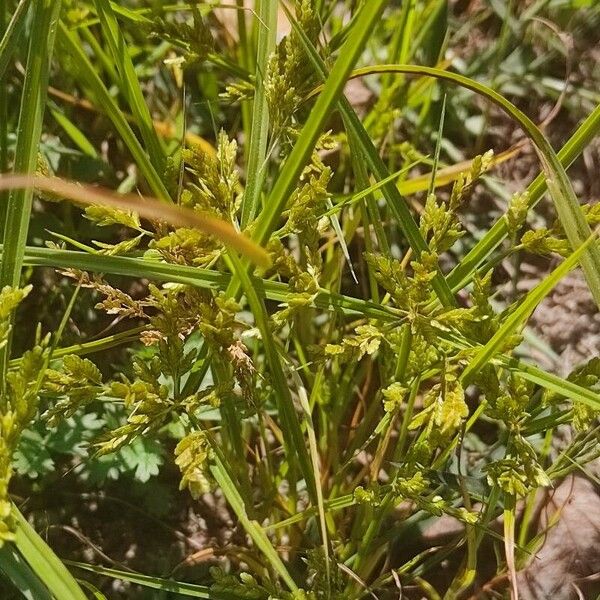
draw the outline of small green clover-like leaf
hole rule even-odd
[[[53,459],[46,447],[44,438],[36,431],[31,429],[26,429],[20,437],[19,445],[13,457],[13,466],[16,472],[20,475],[29,477],[35,479],[47,475],[55,470],[55,464]]]
[[[159,469],[163,462],[163,459],[160,445],[156,442],[152,440],[144,438],[136,438],[133,443],[122,448],[121,453],[124,461],[130,470],[134,471],[135,478],[142,483],[146,482],[152,477],[158,475]]]

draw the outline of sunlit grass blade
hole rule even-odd
[[[257,4],[257,25],[258,31],[256,67],[255,76],[255,91],[252,110],[251,134],[249,144],[246,186],[242,202],[241,215],[241,225],[244,229],[255,217],[258,211],[262,186],[265,179],[268,137],[269,131],[269,119],[268,106],[265,87],[265,81],[269,59],[276,47],[277,21],[277,14],[278,4],[277,0],[260,0]]]
[[[529,292],[523,300],[509,315],[502,325],[490,340],[474,357],[463,371],[461,377],[464,383],[468,384],[472,378],[498,351],[507,338],[523,326],[535,308],[567,273],[575,267],[581,256],[590,246],[596,242],[597,232],[590,236],[586,242],[580,246],[551,273],[547,276],[534,288]]]
[[[52,550],[35,531],[17,508],[13,504],[13,514],[17,524],[15,546],[19,551],[35,573],[56,599],[65,600],[86,600],[86,596],[63,563]]]
[[[8,175],[0,177],[0,190],[19,188],[31,191],[34,188],[57,194],[76,202],[88,205],[98,205],[136,212],[143,217],[151,220],[164,221],[172,225],[183,227],[194,227],[214,236],[228,246],[237,250],[254,262],[262,266],[269,266],[270,260],[266,251],[243,234],[239,233],[232,225],[222,220],[181,207],[134,195],[120,195],[96,187],[72,183],[59,178],[21,175]]]
[[[35,169],[45,106],[50,63],[54,47],[54,37],[60,2],[53,0],[43,0],[36,4],[31,30],[27,64],[23,89],[15,153],[14,170],[21,173],[32,173]],[[26,242],[33,195],[33,190],[25,188],[16,191],[10,195],[8,207],[4,241],[2,265],[0,271],[0,286],[9,285],[14,286],[19,285],[22,259]]]
[[[53,600],[52,596],[36,574],[26,562],[13,545],[5,544],[0,550],[0,572],[10,580],[11,582],[24,597],[34,600]]]
[[[524,379],[540,386],[545,389],[556,393],[568,399],[586,404],[596,410],[600,410],[600,394],[588,388],[576,384],[568,380],[551,373],[544,371],[538,367],[521,360],[501,356],[497,356],[492,362],[499,365],[503,368],[511,371]]]
[[[140,171],[145,178],[153,194],[161,200],[170,202],[171,198],[165,186],[161,176],[157,171],[130,126],[126,118],[111,95],[83,50],[76,36],[64,23],[60,22],[57,37],[59,47],[70,56],[76,67],[73,74],[79,78],[83,84],[91,90],[97,102],[113,123],[132,155]]]
[[[133,63],[129,54],[128,47],[117,21],[110,3],[106,0],[93,0],[101,23],[103,33],[120,77],[122,89],[143,139],[153,165],[159,174],[164,172],[166,161],[165,153],[159,138],[154,130],[152,118],[144,97]]]
[[[335,106],[349,75],[357,61],[372,30],[380,16],[385,5],[385,0],[371,0],[368,6],[364,5],[353,25],[348,38],[331,70],[321,93],[312,109],[309,117],[302,129],[295,145],[282,168],[281,172],[257,221],[257,226],[253,237],[261,244],[265,242],[275,227],[288,200],[328,118]]]
[[[390,178],[390,173],[379,155],[362,123],[346,98],[342,96],[339,103],[339,108],[343,118],[346,129],[349,130],[364,154],[365,159],[371,171],[379,182]],[[417,257],[422,253],[429,250],[427,243],[423,237],[414,219],[406,202],[395,185],[391,182],[383,185],[382,192],[391,210],[407,240]],[[290,12],[286,10],[290,23],[300,38],[312,64],[321,79],[325,79],[327,75],[327,69],[317,52]],[[450,306],[455,306],[455,298],[440,271],[431,284],[443,305]],[[325,87],[319,86],[317,90],[321,93]]]
[[[587,222],[577,199],[571,182],[566,174],[565,170],[549,142],[532,120],[503,96],[487,86],[465,76],[431,67],[411,65],[377,65],[355,70],[351,77],[360,77],[368,74],[397,72],[407,74],[427,75],[441,80],[448,81],[470,90],[490,100],[500,107],[506,114],[517,122],[533,143],[546,176],[546,184],[558,214],[560,222],[572,247],[579,248],[591,234],[591,230]],[[600,306],[600,248],[592,243],[581,256],[580,260],[591,292],[598,306]]]
[[[21,100],[14,163],[14,170],[24,173],[33,173],[36,167],[45,106],[51,59],[54,49],[56,26],[60,8],[60,0],[40,0],[35,6],[31,27],[26,70]],[[33,198],[33,189],[24,188],[13,192],[9,195],[4,228],[2,261],[0,265],[0,289],[7,285],[15,287],[20,284],[22,262],[26,244]],[[10,336],[7,344],[0,349],[0,387],[4,390],[7,358],[10,354],[11,343]]]
[[[266,557],[272,567],[285,583],[289,590],[293,592],[297,591],[298,587],[290,575],[288,570],[275,550],[265,532],[259,523],[249,518],[246,511],[243,501],[225,468],[217,457],[216,464],[211,467],[211,471],[229,504],[244,528],[256,545]]]
[[[92,272],[136,277],[142,276],[158,281],[180,283],[215,290],[226,290],[234,278],[227,273],[183,265],[171,264],[139,258],[101,255],[68,250],[28,247],[25,258],[25,266],[43,266],[66,269],[71,268],[84,270]],[[353,298],[321,289],[314,298],[314,305],[320,309],[337,311],[352,316],[366,316],[390,321],[403,316],[391,308],[357,298]],[[289,293],[287,284],[251,277],[253,284],[259,293],[264,294],[266,298],[278,302],[285,302]]]
[[[187,597],[202,598],[212,600],[237,600],[237,596],[212,593],[208,587],[159,577],[154,577],[138,573],[111,568],[74,561],[64,561],[70,566],[98,575],[129,582],[146,588],[158,590],[167,593],[172,593]]]
[[[445,186],[455,181],[461,173],[469,171],[473,163],[473,160],[466,160],[438,170],[433,179],[434,188]],[[427,190],[429,184],[432,180],[433,173],[428,173],[397,183],[400,194],[407,196],[422,192]],[[494,156],[491,160],[490,165],[495,166],[517,156],[524,147],[521,143],[513,148]]]
[[[509,232],[506,218],[502,217],[491,227],[470,251],[462,258],[460,262],[447,277],[448,282],[454,290],[462,288],[470,282],[475,271],[507,237]],[[600,105],[598,105],[583,122],[559,152],[558,157],[564,167],[568,168],[577,158],[589,144],[600,132]],[[542,198],[547,189],[545,174],[540,173],[527,188],[529,209],[533,208]]]
[[[419,161],[414,161],[397,172],[393,173],[383,180],[377,182],[369,186],[364,188],[358,193],[350,195],[335,203],[324,215],[327,216],[338,212],[344,208],[351,206],[357,202],[368,197],[376,191],[382,188],[386,184],[395,180],[405,174],[421,162]],[[425,184],[427,187],[427,182]]]

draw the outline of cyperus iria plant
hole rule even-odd
[[[478,78],[448,51],[459,32],[445,0],[338,2],[318,0],[238,2],[234,4],[35,0],[0,4],[0,76],[8,81],[15,63],[24,64],[23,80],[0,92],[0,121],[9,97],[22,97],[12,136],[1,128],[2,191],[3,242],[0,275],[0,568],[13,587],[35,598],[105,598],[102,575],[134,585],[121,590],[221,599],[339,600],[398,597],[459,598],[490,581],[518,596],[516,571],[528,562],[541,540],[530,524],[535,495],[599,456],[597,413],[600,406],[600,358],[591,355],[563,378],[528,355],[528,317],[564,276],[580,267],[595,303],[600,300],[599,204],[578,199],[565,171],[600,130],[600,106],[591,111],[557,155],[540,129],[484,76]],[[144,486],[174,469],[185,501],[201,514],[204,503],[222,506],[236,539],[212,531],[211,568],[183,583],[170,563],[167,578],[86,562],[76,553],[64,565],[24,518],[12,496],[17,458],[30,431],[56,432],[92,414],[102,429],[85,432],[86,451],[70,452],[76,485],[85,485],[85,465],[152,446],[159,458],[136,475]],[[511,194],[493,177],[500,162],[519,159],[527,144],[487,151],[485,129],[478,133],[479,151],[460,154],[451,129],[472,110],[471,96],[499,106],[512,128],[520,128],[539,157],[540,176]],[[72,295],[54,326],[14,340],[39,295],[34,274],[42,266]],[[505,266],[534,255],[549,273],[527,291],[506,285]],[[428,548],[417,533],[444,515],[454,520],[459,532],[450,542]],[[481,189],[497,195],[503,211],[473,235]],[[350,82],[364,81],[373,96],[363,107],[352,101]],[[107,325],[89,339],[72,336],[84,319]],[[547,191],[552,218],[531,217]],[[544,18],[542,2],[526,16]],[[554,443],[557,427],[569,433]],[[20,357],[25,338],[35,340]]]

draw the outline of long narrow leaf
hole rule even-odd
[[[298,587],[287,570],[263,529],[256,521],[250,519],[247,515],[243,501],[225,468],[217,457],[216,464],[211,467],[211,471],[229,504],[247,532],[275,570],[286,584],[291,591],[297,591]]]
[[[36,3],[31,28],[26,69],[20,109],[14,164],[15,171],[26,173],[33,173],[36,167],[45,106],[51,59],[53,53],[57,19],[60,9],[60,0],[41,0]],[[4,227],[3,252],[0,268],[0,287],[20,285],[21,270],[28,232],[34,190],[25,188],[13,192],[9,196]],[[10,336],[7,344],[0,349],[0,388],[4,388],[4,376],[7,365],[7,358],[10,354],[11,341]]]
[[[124,38],[118,24],[110,2],[106,0],[94,0],[104,36],[106,40],[121,80],[121,86],[146,146],[153,165],[159,174],[164,172],[166,161],[164,150],[153,126],[152,117],[145,101],[139,81]]]
[[[128,148],[151,189],[153,194],[161,200],[170,202],[171,199],[161,177],[150,160],[148,155],[133,132],[126,118],[100,78],[95,69],[85,54],[74,33],[69,30],[64,23],[60,22],[57,37],[57,42],[61,48],[77,65],[77,74],[85,85],[91,89],[97,101],[111,120]]]
[[[385,181],[390,177],[390,173],[373,144],[365,128],[350,104],[343,95],[339,102],[339,108],[344,120],[344,124],[354,137],[361,149],[369,167],[378,181]],[[405,200],[401,195],[397,187],[390,181],[382,186],[382,192],[387,201],[390,208],[411,247],[417,256],[429,250],[427,243],[423,237],[411,213]],[[297,34],[303,43],[306,52],[319,76],[323,79],[327,76],[326,67],[306,35],[287,11],[288,17]],[[455,301],[452,291],[439,271],[432,284],[440,302],[446,306],[455,306]],[[324,87],[320,86],[317,90],[323,93]]]
[[[11,19],[0,41],[0,79],[3,79],[7,68],[8,67],[20,40],[21,33],[24,27],[27,15],[27,10],[29,7],[31,0],[21,0],[14,11]]]
[[[447,277],[448,282],[454,291],[460,289],[470,282],[476,270],[506,238],[509,232],[508,225],[506,218],[502,217],[495,223],[466,255],[462,258],[460,262]],[[600,132],[600,105],[598,105],[582,123],[558,154],[558,158],[563,166],[567,168],[572,164],[588,145]],[[533,208],[541,199],[547,189],[545,174],[540,173],[527,188],[529,210]]]
[[[411,65],[377,65],[353,71],[352,78],[375,73],[397,73],[425,75],[457,84],[491,100],[519,124],[533,143],[546,176],[546,184],[553,200],[562,226],[573,249],[582,246],[592,233],[576,197],[571,183],[561,163],[549,142],[532,120],[500,94],[487,86],[465,76],[431,67]],[[598,306],[600,307],[600,248],[593,244],[586,248],[580,259],[590,290]]]
[[[262,244],[267,241],[270,234],[274,229],[300,175],[328,118],[335,106],[349,75],[361,52],[386,3],[386,0],[370,0],[369,5],[364,5],[353,26],[349,36],[331,70],[321,93],[299,135],[298,139],[285,163],[269,197],[265,208],[258,219],[253,238]]]
[[[52,600],[51,594],[31,568],[12,544],[5,544],[0,550],[0,569],[3,573],[21,593],[28,600]]]
[[[73,561],[64,561],[71,566],[95,574],[125,581],[147,588],[173,593],[188,597],[202,598],[213,600],[230,598],[233,600],[237,600],[237,597],[232,595],[224,595],[212,593],[208,587],[157,577],[95,565]]]
[[[234,248],[259,265],[269,266],[270,260],[266,251],[243,234],[236,231],[231,224],[217,218],[175,205],[170,205],[151,199],[145,199],[132,195],[120,195],[95,187],[72,183],[55,177],[46,177],[22,175],[0,176],[0,190],[19,189],[31,191],[35,188],[60,195],[71,200],[88,205],[108,206],[122,210],[133,211],[148,219],[161,220],[175,226],[186,227],[194,227],[214,236],[230,247]]]
[[[542,280],[536,287],[531,290],[520,304],[510,314],[498,330],[489,341],[473,358],[461,374],[461,378],[465,385],[469,383],[473,376],[499,351],[506,339],[522,326],[536,307],[568,272],[574,268],[584,252],[596,241],[597,235],[593,233],[585,243],[580,246],[549,275]]]
[[[269,121],[268,106],[265,87],[265,80],[267,73],[268,61],[276,46],[277,23],[277,12],[278,4],[277,0],[259,0],[257,6],[258,38],[258,45],[255,76],[256,86],[252,110],[253,117],[248,155],[247,180],[242,203],[241,225],[244,229],[254,218],[257,214],[262,185],[265,179]]]
[[[87,600],[85,595],[73,577],[62,562],[31,526],[17,508],[13,504],[13,514],[17,524],[15,546],[19,551],[35,573],[50,591],[55,598],[62,600]]]

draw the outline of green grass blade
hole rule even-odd
[[[0,550],[0,569],[3,573],[21,593],[28,600],[52,600],[51,594],[36,575],[28,564],[23,559],[12,544],[5,544]]]
[[[35,573],[50,591],[55,598],[62,600],[87,600],[85,595],[73,577],[61,561],[39,535],[34,530],[17,508],[13,504],[13,514],[17,524],[15,546],[19,551]]]
[[[502,217],[494,224],[468,253],[462,258],[460,262],[446,278],[453,290],[461,289],[470,282],[476,270],[507,237],[509,232],[506,218]],[[568,168],[600,132],[600,105],[598,105],[579,127],[557,155],[563,167]],[[545,174],[540,173],[527,188],[529,198],[528,203],[530,210],[540,201],[547,189]]]
[[[365,159],[369,168],[378,181],[389,181],[382,185],[382,192],[387,201],[390,208],[408,242],[417,257],[423,252],[429,250],[427,243],[423,237],[411,213],[405,200],[401,195],[397,187],[389,180],[390,174],[358,116],[344,96],[339,101],[339,108],[343,118],[345,126],[354,138],[364,154]],[[304,46],[314,67],[321,78],[325,79],[327,75],[326,67],[308,38],[288,11],[286,11],[289,19]],[[454,306],[456,303],[451,290],[440,271],[431,283],[441,303],[447,306]]]
[[[466,386],[475,374],[499,351],[506,339],[524,324],[536,307],[568,272],[574,268],[584,252],[596,241],[597,235],[593,234],[590,238],[558,266],[551,274],[547,276],[534,288],[530,291],[522,302],[515,308],[490,340],[475,356],[469,363],[462,373],[460,377]]]
[[[487,86],[465,76],[435,68],[411,65],[378,65],[356,70],[351,77],[357,77],[375,73],[398,73],[423,75],[450,82],[470,90],[490,100],[497,105],[510,117],[518,123],[533,143],[546,176],[546,184],[555,206],[560,222],[573,249],[580,247],[591,234],[591,230],[580,207],[571,183],[561,163],[549,142],[532,120],[500,94]],[[600,248],[592,243],[581,256],[580,260],[588,285],[597,305],[600,306]]]
[[[153,194],[158,198],[171,203],[171,199],[161,177],[153,165],[149,157],[132,130],[126,118],[98,75],[94,67],[85,54],[75,34],[68,29],[64,23],[60,22],[58,31],[57,40],[60,47],[74,62],[76,66],[75,74],[80,78],[81,82],[92,91],[96,100],[110,119],[131,153],[140,171],[146,180]]]
[[[67,117],[62,113],[55,109],[51,109],[51,113],[53,117],[60,126],[69,137],[84,154],[93,158],[98,158],[98,155],[94,147],[82,131]]]
[[[33,173],[37,165],[38,149],[41,133],[45,106],[51,59],[53,53],[56,27],[60,6],[60,0],[41,0],[36,3],[31,27],[27,63],[22,94],[14,162],[14,170],[20,173]],[[19,189],[9,194],[4,231],[2,261],[0,267],[0,288],[7,286],[18,286],[20,282],[22,265],[27,239],[33,196],[33,189]],[[8,342],[0,351],[0,366],[3,388],[7,362],[7,358],[10,354],[10,337]]]
[[[99,273],[120,275],[137,278],[143,276],[158,281],[180,283],[213,290],[224,290],[231,286],[233,277],[228,274],[205,269],[181,265],[170,264],[138,258],[98,255],[75,251],[32,247],[27,247],[25,265],[30,266],[44,266],[56,268],[74,268]],[[388,307],[321,289],[314,300],[314,306],[326,310],[336,310],[348,315],[373,317],[386,321],[400,318],[402,314]],[[285,302],[289,293],[288,285],[282,283],[251,277],[253,286],[268,299],[278,302]]]
[[[546,372],[539,368],[524,361],[502,356],[498,356],[492,361],[505,369],[510,370],[524,379],[540,386],[547,390],[554,392],[571,400],[581,402],[597,410],[600,410],[600,394],[590,389],[584,387],[562,378],[554,374]]]
[[[386,0],[370,0],[369,5],[364,5],[357,17],[346,42],[342,48],[319,97],[313,107],[309,117],[301,131],[296,143],[284,165],[265,206],[258,219],[254,237],[259,243],[264,244],[276,226],[279,219],[305,165],[308,160],[329,116],[333,110],[353,67],[357,61],[372,30],[379,18],[386,4]]]
[[[211,467],[211,471],[229,504],[241,523],[256,545],[266,557],[273,568],[292,592],[297,591],[298,587],[295,583],[281,559],[275,550],[260,524],[248,517],[246,511],[243,501],[224,466],[217,456],[216,464]]]
[[[21,41],[21,36],[27,17],[27,13],[31,0],[21,0],[14,11],[11,19],[6,28],[0,41],[0,79],[3,79],[7,69],[10,63],[16,48]]]
[[[231,598],[233,600],[237,596],[229,595],[219,595],[212,593],[208,587],[204,586],[157,577],[150,576],[128,571],[126,571],[73,561],[64,561],[69,565],[76,568],[99,575],[132,583],[146,588],[159,590],[166,593],[173,593],[188,597],[202,598],[212,600]]]
[[[41,134],[49,74],[60,1],[52,0],[42,0],[36,4],[31,30],[27,64],[22,95],[14,163],[14,171],[20,173],[34,173],[37,163],[38,146]],[[17,286],[20,280],[21,268],[27,237],[33,194],[33,190],[22,189],[11,192],[8,207],[2,262],[0,273],[0,288],[6,285]]]
[[[232,271],[239,279],[261,335],[267,362],[269,367],[269,373],[275,392],[276,403],[281,421],[285,448],[288,456],[296,456],[302,473],[304,477],[312,500],[317,502],[316,484],[313,470],[299,420],[294,405],[269,324],[269,317],[263,302],[259,296],[255,285],[246,271],[242,262],[237,256],[230,254],[226,259]]]
[[[255,93],[253,103],[251,133],[249,145],[246,186],[242,203],[241,218],[241,225],[244,229],[255,217],[258,211],[260,196],[266,173],[266,162],[269,127],[269,117],[265,86],[265,80],[267,72],[268,61],[276,46],[277,22],[277,14],[278,4],[277,0],[259,0],[257,5],[258,48],[257,53],[255,79]]]
[[[153,166],[159,174],[164,173],[166,162],[165,153],[159,138],[154,128],[152,118],[144,97],[138,78],[125,41],[110,3],[106,0],[94,0],[104,36],[106,40],[121,80],[121,88],[125,96],[145,144]]]
[[[27,247],[24,266],[43,266],[57,268],[75,268],[100,273],[105,273],[133,277],[143,276],[158,281],[180,283],[217,291],[224,291],[230,285],[232,277],[228,274],[200,268],[169,264],[127,257],[99,256],[74,251]],[[572,399],[587,403],[594,407],[600,407],[600,395],[594,392],[514,358],[497,356],[494,361],[504,368],[517,372],[524,378]],[[367,301],[323,290],[315,298],[315,306],[324,310],[337,310],[348,316],[365,316],[387,322],[398,320],[401,316],[390,309]],[[253,286],[268,299],[277,302],[284,302],[289,292],[286,284],[259,279],[252,277]],[[58,349],[56,356],[63,351]],[[469,347],[463,343],[460,347]]]
[[[300,376],[294,369],[291,372],[294,383],[298,391],[298,396],[304,415],[306,426],[311,460],[316,491],[316,505],[318,511],[322,545],[324,554],[325,568],[328,585],[330,584],[330,558],[329,543],[325,511],[323,493],[321,485],[321,478],[320,459],[317,439],[314,426],[310,404],[304,385]],[[322,374],[321,371],[317,378],[318,380]]]

